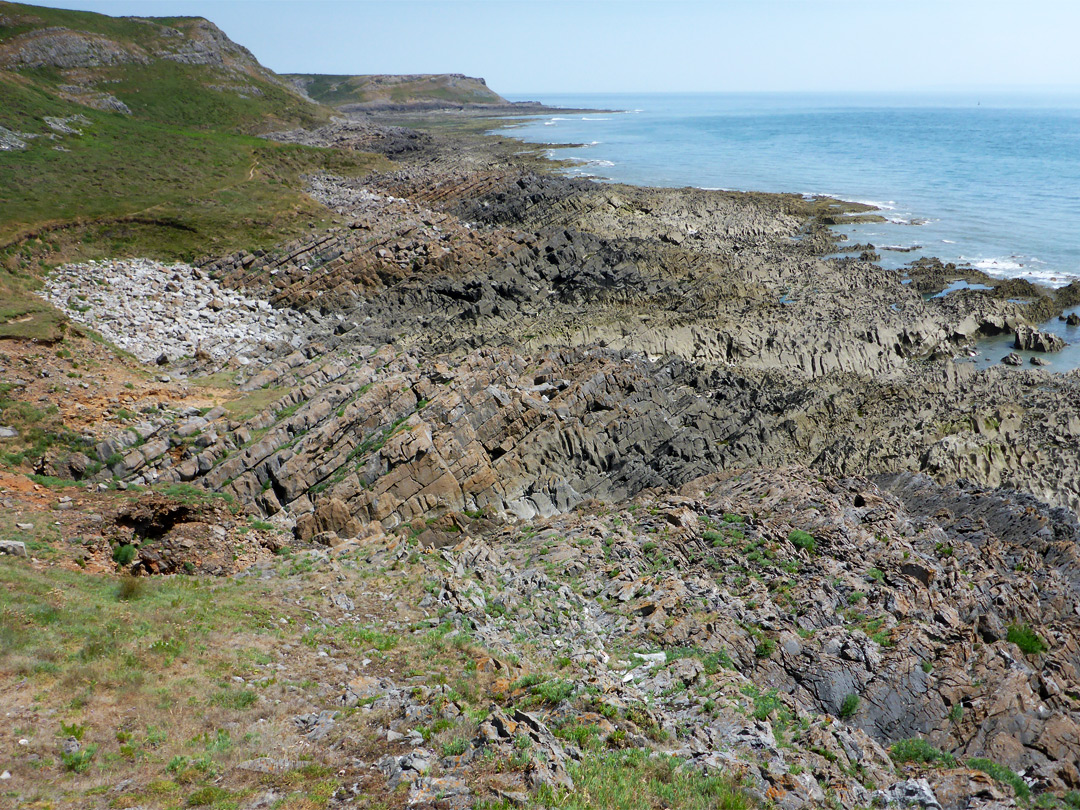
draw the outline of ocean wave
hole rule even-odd
[[[570,157],[558,158],[564,161],[576,164],[580,166],[611,167],[615,166],[615,163],[609,160],[601,159],[595,159],[572,156]]]
[[[888,201],[886,202],[870,200],[852,199],[849,202],[872,206],[880,210],[888,210],[886,211],[896,210],[896,205],[895,201]]]
[[[1055,288],[1062,287],[1080,279],[1076,274],[1055,270],[1035,269],[1018,260],[1024,257],[1014,255],[1007,257],[995,257],[971,260],[961,255],[961,260],[969,262],[974,267],[993,277],[1004,278],[1023,278],[1036,283]],[[1039,261],[1040,265],[1046,262]]]
[[[946,244],[955,244],[957,243],[953,240],[943,239],[941,241]]]
[[[965,256],[960,256],[960,260],[969,262],[976,268],[984,271],[990,273],[994,271],[1005,272],[1013,272],[1025,269],[1023,263],[1015,261],[1021,257],[1017,256],[976,259],[971,259]]]
[[[586,121],[607,121],[612,120],[608,118],[590,117],[584,116],[579,120]]]

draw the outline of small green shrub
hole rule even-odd
[[[72,772],[81,774],[87,771],[98,749],[98,745],[89,745],[80,750],[70,753],[62,753],[61,757],[64,769]]]
[[[840,709],[839,716],[844,719],[854,716],[858,709],[860,703],[860,699],[858,695],[852,693],[847,695],[843,701]]]
[[[816,551],[816,541],[812,534],[805,531],[796,529],[791,532],[788,537],[789,542],[796,547],[807,551],[812,554]]]
[[[540,699],[545,702],[556,705],[569,698],[574,691],[574,684],[569,681],[561,679],[555,679],[538,684],[533,690],[533,693]]]
[[[1046,643],[1038,634],[1025,624],[1019,625],[1014,624],[1009,627],[1007,633],[1007,641],[1016,644],[1026,655],[1037,655],[1047,651],[1048,647]]]
[[[137,555],[137,550],[135,546],[130,544],[122,544],[114,548],[112,557],[115,563],[123,567],[130,565],[134,560]]]
[[[771,689],[764,693],[757,695],[754,699],[754,704],[753,717],[760,721],[766,720],[775,711],[783,709],[783,704],[778,695],[777,690]]]
[[[967,767],[983,772],[999,782],[1010,785],[1014,790],[1017,797],[1026,801],[1030,796],[1030,789],[1020,776],[1006,767],[989,759],[981,758],[973,758],[966,761]]]
[[[921,667],[923,672],[929,674],[933,669],[933,664],[930,662],[925,660],[921,662]]]
[[[866,575],[868,578],[875,582],[880,583],[884,580],[884,574],[880,569],[873,567],[867,570]]]
[[[78,741],[82,740],[88,727],[84,725],[74,723],[72,724],[66,724],[61,721],[60,728],[63,736],[73,738]]]
[[[725,545],[726,539],[722,532],[714,530],[707,530],[702,535],[704,540],[708,542],[714,547]]]
[[[457,756],[463,755],[468,748],[468,740],[464,738],[459,738],[443,744],[442,749],[442,753],[444,757]]]
[[[756,645],[755,650],[755,656],[763,659],[771,657],[776,648],[776,642],[771,639],[765,639]]]
[[[921,738],[911,738],[895,742],[890,748],[890,753],[894,761],[898,763],[911,762],[928,764],[941,763],[949,767],[955,767],[956,761],[952,755],[934,747]]]

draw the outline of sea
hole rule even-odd
[[[640,185],[788,192],[863,202],[876,206],[886,221],[842,227],[851,241],[876,245],[884,268],[899,270],[922,255],[971,265],[999,278],[1020,277],[1055,288],[1080,279],[1080,90],[1070,92],[947,92],[912,94],[534,94],[510,99],[540,101],[549,106],[614,112],[550,114],[530,118],[502,132],[532,143],[577,144],[552,150],[552,157],[568,161],[567,172]],[[1051,362],[1059,370],[1080,366],[1080,330],[1054,321],[1044,325],[1074,344]],[[1000,357],[985,356],[982,362],[998,362]]]

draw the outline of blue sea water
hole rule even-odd
[[[507,133],[534,143],[585,144],[577,148],[552,150],[555,157],[573,161],[571,171],[634,184],[772,191],[831,196],[876,204],[890,222],[847,227],[851,239],[884,247],[919,247],[914,253],[881,250],[883,266],[897,268],[922,255],[973,265],[997,277],[1021,277],[1056,287],[1080,277],[1080,92],[1069,95],[1029,94],[830,95],[822,94],[576,94],[540,96],[538,100],[556,107],[620,110],[615,113],[548,115],[533,119]]]

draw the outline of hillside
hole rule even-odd
[[[487,87],[484,78],[473,78],[458,74],[376,75],[355,75],[285,74],[312,99],[323,104],[344,108],[354,105],[365,107],[437,107],[491,105],[505,105],[511,103]]]
[[[0,68],[4,73],[4,94],[39,90],[59,100],[98,110],[129,115],[134,119],[194,128],[254,132],[326,120],[327,111],[296,92],[292,84],[262,66],[248,50],[233,42],[211,22],[201,18],[115,18],[97,14],[0,2]],[[25,110],[13,110],[5,103],[4,117],[17,126],[25,124]]]
[[[149,255],[164,258],[190,258],[206,252],[255,247],[267,240],[285,238],[326,212],[301,193],[300,173],[329,168],[352,175],[374,166],[372,155],[269,143],[253,134],[326,122],[333,111],[304,97],[205,18],[135,19],[0,2],[0,253],[0,294],[0,335],[54,336],[56,318],[22,293],[34,282],[24,274],[68,258],[89,258],[100,255]],[[10,324],[27,314],[34,316],[17,328]]]

